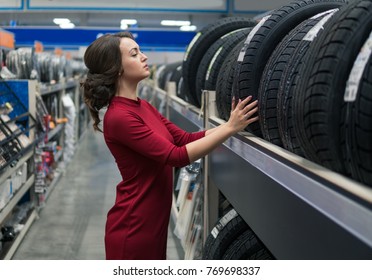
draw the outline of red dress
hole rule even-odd
[[[185,145],[205,136],[205,132],[187,133],[163,117],[154,107],[144,100],[136,100],[115,96],[109,106],[105,115],[103,123],[104,137],[107,145],[115,159],[123,180],[117,186],[116,200],[114,205],[109,211],[107,217],[105,236],[106,259],[166,259],[166,247],[168,227],[172,200],[172,167],[181,167],[190,164]]]

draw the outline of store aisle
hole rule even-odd
[[[104,142],[102,135],[89,129],[79,145],[73,160],[69,163],[64,174],[55,187],[47,201],[46,205],[40,213],[40,219],[35,221],[12,259],[21,260],[45,260],[49,259],[60,260],[99,260],[105,258],[103,241],[104,235],[104,228],[107,212],[112,205],[115,197],[115,187],[120,180],[120,176],[114,161]],[[179,248],[177,240],[173,240],[173,233],[169,230],[167,259],[179,259]]]

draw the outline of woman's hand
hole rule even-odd
[[[253,97],[250,96],[243,100],[239,100],[235,107],[233,103],[231,114],[229,120],[215,128],[206,132],[206,136],[195,141],[191,142],[186,145],[186,148],[190,163],[206,155],[233,135],[243,129],[248,125],[258,120],[258,117],[251,117],[256,113],[258,109],[257,105],[257,101],[249,103]]]
[[[252,96],[248,96],[243,100],[239,99],[238,103],[234,102],[234,99],[232,103],[232,108],[231,112],[230,117],[226,124],[231,127],[232,130],[236,133],[242,130],[247,126],[252,123],[258,120],[258,116],[252,117],[258,110],[257,103],[258,105],[258,101],[256,100],[250,103]]]

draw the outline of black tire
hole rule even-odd
[[[307,52],[315,37],[324,31],[324,25],[328,23],[329,19],[340,9],[335,9],[332,11],[328,11],[326,15],[312,28],[310,29],[308,34],[305,35],[296,48],[288,61],[279,85],[277,110],[278,112],[278,120],[279,132],[284,148],[296,154],[304,157],[305,156],[298,139],[294,130],[294,120],[292,114],[292,98],[295,91],[294,90],[298,82],[301,77],[299,69]]]
[[[208,25],[198,32],[197,34],[190,43],[186,51],[183,63],[183,75],[186,91],[189,95],[189,99],[194,106],[201,107],[197,99],[196,90],[196,75],[199,64],[206,51],[214,42],[224,35],[234,30],[253,26],[256,24],[252,19],[241,17],[228,17],[219,20],[214,23]]]
[[[222,257],[226,250],[237,237],[250,227],[246,223],[235,210],[236,209],[231,209],[228,213],[223,216],[217,223],[208,236],[205,242],[202,259],[211,259],[218,260],[222,259]]]
[[[250,95],[252,96],[254,100],[258,99],[258,92],[260,81],[265,65],[275,48],[279,43],[292,29],[305,20],[319,13],[333,8],[337,8],[345,4],[346,0],[305,0],[301,1],[295,1],[278,9],[268,16],[263,19],[251,32],[245,45],[242,50],[242,55],[239,57],[235,83],[234,88],[234,96],[238,96],[239,98],[243,99]],[[259,123],[255,122],[246,129],[259,137],[262,135]]]
[[[167,65],[165,64],[161,64],[163,65],[159,65],[159,66],[156,70],[155,76],[157,84],[157,85],[160,89],[161,84],[162,85],[164,77],[164,72],[166,68]]]
[[[196,78],[196,94],[199,104],[201,103],[202,90],[215,90],[217,77],[222,64],[224,60],[228,54],[236,45],[236,43],[246,38],[251,28],[246,28],[242,29],[235,30],[223,36],[211,45],[211,47],[207,50],[202,59],[198,68]]]
[[[169,82],[174,72],[176,71],[177,67],[181,66],[182,64],[182,62],[175,62],[173,63],[167,64],[161,74],[160,78],[159,76],[158,87],[164,90],[166,90],[166,87],[168,80]]]
[[[346,112],[342,114],[346,116],[345,125],[346,140],[343,149],[344,156],[346,159],[348,171],[354,179],[366,184],[372,188],[372,56],[370,56],[369,60],[365,66],[357,91],[355,101],[347,103],[345,107]]]
[[[180,63],[175,69],[172,73],[169,80],[171,82],[175,82],[176,86],[176,95],[179,90],[179,86],[180,80],[182,76],[182,63]]]
[[[260,241],[252,230],[248,229],[235,240],[229,247],[226,251],[222,258],[222,259],[227,260],[271,260],[275,259],[271,253],[267,249],[264,244]]]
[[[219,197],[218,195],[219,200],[218,215],[219,218],[223,216],[229,212],[233,207],[232,206],[225,196],[224,196],[222,192],[219,192]]]
[[[188,101],[187,99],[187,95],[185,91],[186,91],[183,81],[183,77],[181,75],[181,77],[178,84],[176,95],[180,98],[186,101]]]
[[[283,139],[280,135],[288,135],[286,131],[279,130],[284,128],[280,126],[280,122],[287,122],[287,113],[281,112],[281,107],[277,104],[286,104],[290,102],[290,96],[284,96],[280,92],[280,85],[285,78],[283,73],[288,72],[288,68],[293,66],[288,64],[298,48],[301,47],[301,43],[310,30],[314,34],[314,29],[318,29],[321,27],[312,28],[323,18],[330,14],[334,13],[336,9],[333,9],[314,16],[304,21],[291,31],[277,46],[270,57],[264,69],[261,79],[258,93],[259,95],[259,104],[258,104],[260,120],[260,127],[262,132],[263,138],[272,143],[277,145],[286,147],[288,146],[287,139]],[[280,100],[283,98],[287,98],[287,100]]]
[[[233,83],[237,58],[245,40],[244,38],[238,45],[232,49],[220,68],[224,70],[219,72],[217,79],[216,90],[216,105],[218,114],[220,118],[227,121],[229,119],[230,115],[232,101],[232,97]]]
[[[340,10],[330,21],[327,28],[314,41],[306,55],[306,59],[301,68],[301,80],[296,90],[293,102],[293,112],[295,116],[295,128],[296,134],[307,157],[323,166],[342,174],[349,175],[349,171],[341,147],[346,145],[345,140],[346,129],[345,124],[346,104],[343,100],[346,84],[355,60],[362,46],[366,41],[372,29],[372,1],[358,1],[352,2]]]

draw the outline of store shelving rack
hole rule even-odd
[[[16,92],[18,99],[24,103],[27,113],[22,112],[22,116],[31,116],[30,128],[35,126],[36,113],[37,109],[37,93],[43,99],[47,98],[53,95],[58,95],[58,118],[63,117],[63,106],[61,100],[62,96],[68,91],[71,93],[77,112],[86,110],[81,97],[80,86],[80,82],[77,78],[75,79],[62,80],[58,83],[54,84],[46,84],[40,83],[35,80],[9,80],[5,82]],[[11,216],[14,209],[26,193],[30,192],[30,199],[34,201],[34,206],[28,214],[22,230],[12,242],[5,242],[3,248],[0,252],[0,259],[11,259],[17,248],[33,222],[38,216],[39,211],[43,208],[38,208],[34,192],[32,190],[35,184],[35,174],[30,174],[27,180],[17,191],[6,205],[0,211],[0,227]],[[41,141],[50,141],[59,137],[59,142],[63,141],[63,133],[64,124],[59,124],[52,130],[48,131],[46,140],[45,136],[45,132],[36,135],[35,129],[29,129],[28,133],[29,138],[33,140],[33,144],[29,146],[27,150],[22,150],[13,167],[9,166],[4,167],[0,174],[0,184],[8,178],[26,161],[33,161],[35,154],[34,148],[36,144]],[[84,133],[86,126],[82,127],[77,127],[81,122],[88,123],[88,117],[83,115],[79,121],[79,114],[76,114],[76,125],[75,136],[76,140],[80,139]],[[48,191],[45,196],[45,201],[56,185],[63,172],[58,170],[55,177],[51,183]],[[62,159],[63,150],[61,150],[55,158]],[[15,119],[21,116],[17,113]]]
[[[205,215],[204,231],[208,234],[217,220],[218,204],[218,190],[222,192],[236,210],[248,224],[259,238],[277,259],[372,259],[372,187],[364,185],[307,160],[247,132],[242,132],[230,138],[222,145],[213,151],[206,159],[209,168],[205,170],[207,181],[207,193],[205,197],[209,211]],[[153,87],[153,96],[155,106],[166,102],[166,112],[171,121],[187,131],[194,131],[219,125],[225,121],[214,116],[214,100],[205,100],[203,104],[209,104],[211,114],[205,118],[200,109],[171,94],[156,87],[152,82],[147,85]],[[205,96],[213,96],[212,92]],[[171,216],[176,219],[176,213]]]
[[[13,173],[20,169],[24,163],[32,161],[35,145],[38,140],[35,134],[35,128],[36,124],[35,115],[36,108],[35,107],[34,96],[36,89],[36,82],[21,81],[13,80],[12,81],[0,80],[0,99],[1,103],[9,102],[12,106],[13,110],[9,115],[11,121],[23,121],[18,131],[7,134],[7,139],[1,141],[1,146],[6,145],[5,141],[15,141],[22,132],[28,136],[30,143],[27,147],[21,147],[8,161],[6,165],[2,166],[0,173],[0,184],[3,184],[7,179],[11,177]],[[12,196],[6,205],[0,211],[0,226],[12,215],[13,210],[28,192],[32,200],[32,195],[31,190],[35,180],[35,176],[31,167],[26,180]],[[19,245],[27,231],[37,216],[37,211],[33,207],[29,212],[24,222],[24,226],[22,230],[15,238],[12,242],[6,242],[3,249],[0,253],[0,259],[10,259]],[[2,125],[6,127],[8,122],[6,123],[2,121]]]
[[[79,112],[86,108],[82,102],[80,84],[79,78],[63,78],[57,83],[38,83],[38,90],[43,100],[46,101],[50,98],[55,98],[58,102],[55,118],[64,118],[64,112],[62,99],[66,94],[70,94],[75,106],[76,113],[75,120],[75,143],[78,143],[82,136],[86,128],[85,126],[81,127],[81,122],[86,121],[86,117]],[[63,134],[65,123],[60,123],[56,124],[55,128],[47,132],[47,142],[56,140],[59,145],[63,146],[64,138],[64,134]],[[55,177],[50,184],[44,198],[46,201],[51,193],[54,189],[64,172],[64,169],[54,170]],[[55,160],[59,162],[63,160],[63,148],[55,154]]]

